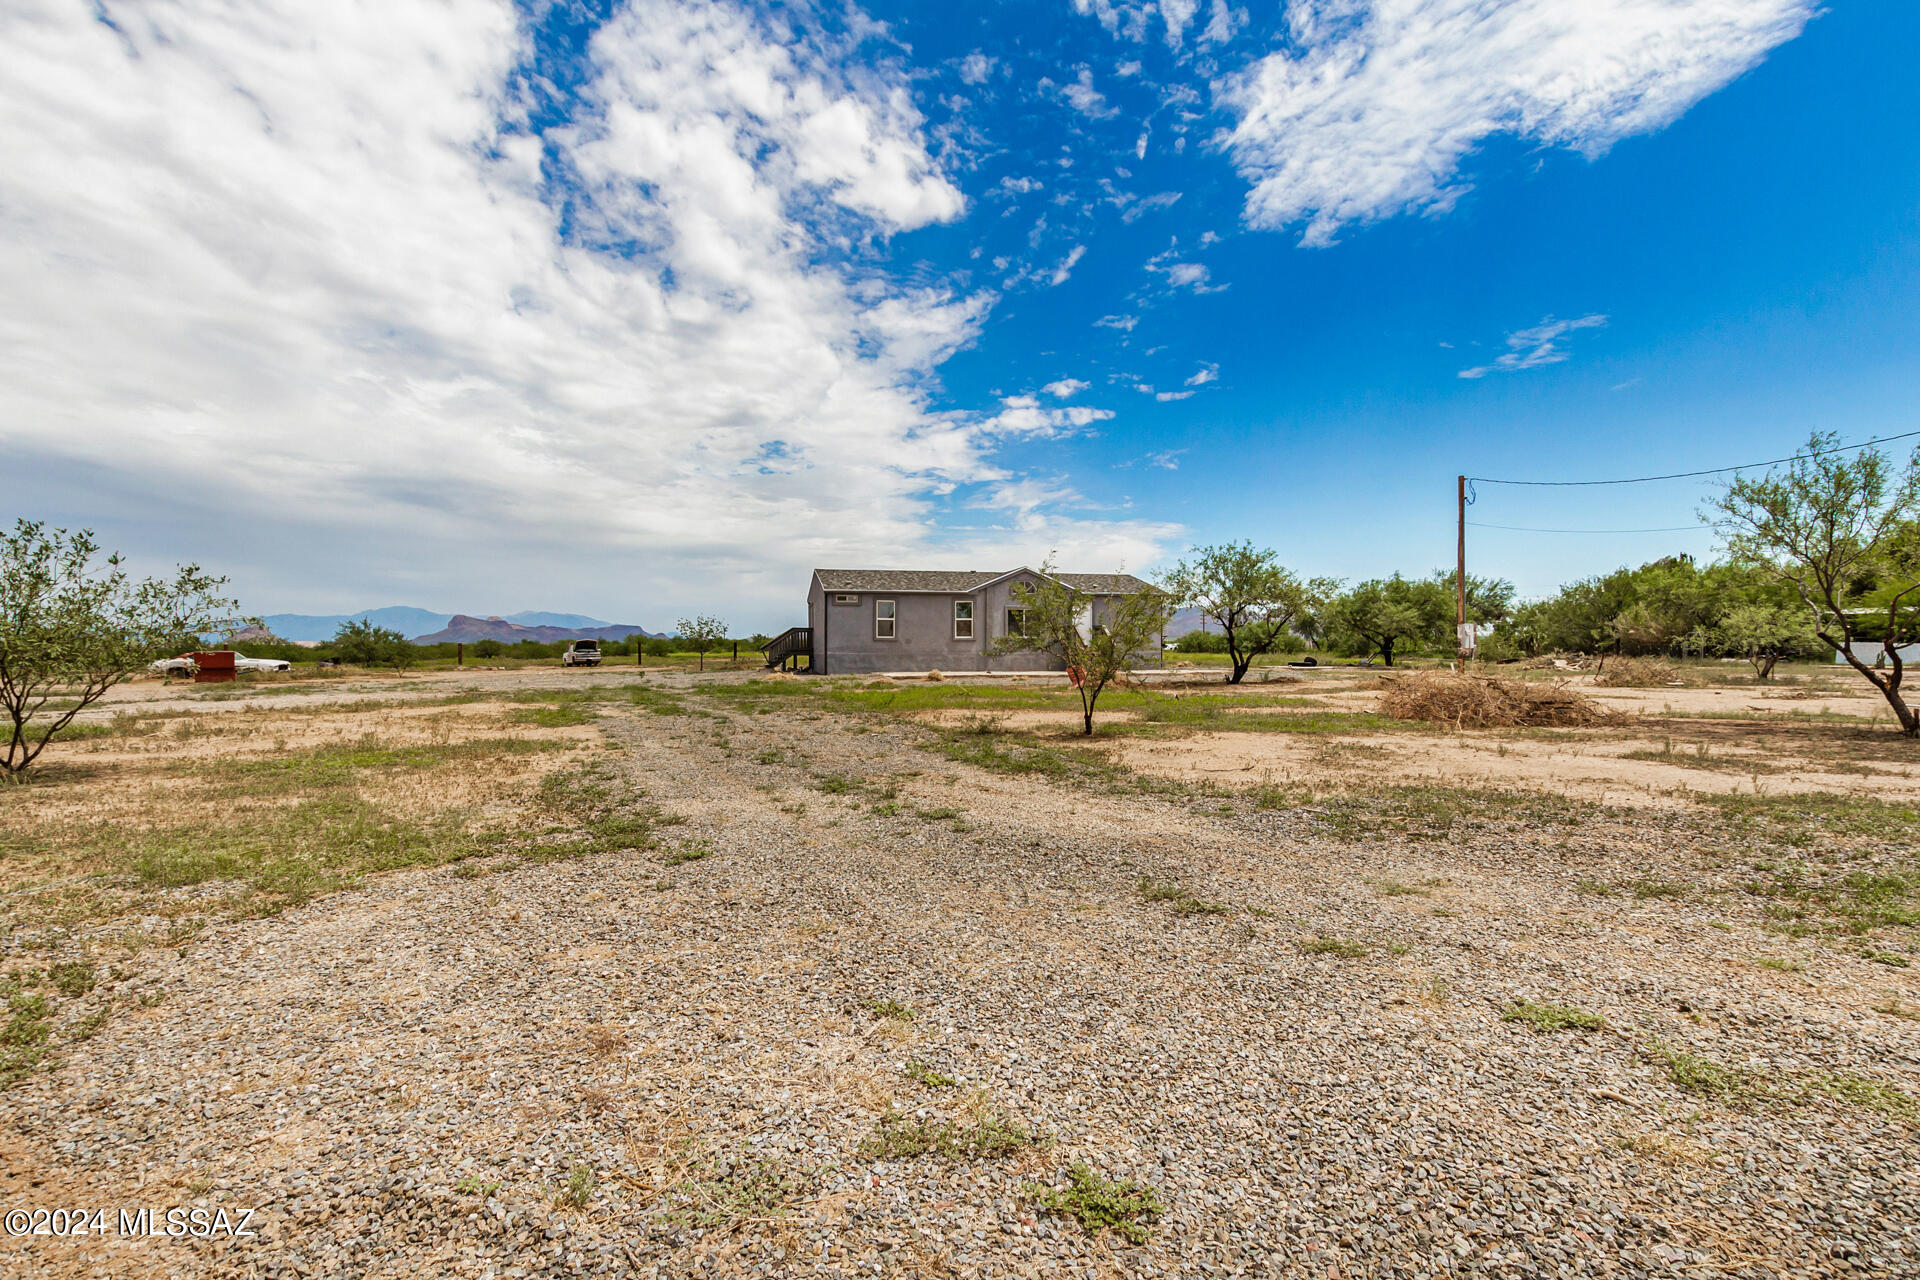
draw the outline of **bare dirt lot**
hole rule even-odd
[[[1920,755],[1832,691],[1824,718],[1668,703],[1669,691],[1595,691],[1654,712],[1612,730],[1452,732],[1385,719],[1351,673],[1217,696],[1197,688],[1122,693],[1090,746],[1056,730],[1063,693],[1027,682],[962,689],[894,682],[712,680],[600,670],[327,682],[321,688],[132,686],[32,784],[0,794],[7,1075],[0,1097],[0,1194],[7,1208],[106,1208],[102,1232],[0,1236],[0,1274],[30,1276],[950,1276],[1914,1275],[1920,1258],[1920,815],[1910,798]],[[176,1206],[249,1217],[245,1238],[136,1238],[118,1231],[117,1209]]]

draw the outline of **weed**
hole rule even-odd
[[[1133,1245],[1143,1244],[1150,1236],[1149,1225],[1168,1209],[1166,1204],[1154,1187],[1128,1180],[1111,1181],[1078,1160],[1067,1171],[1069,1186],[1064,1189],[1029,1184],[1025,1192],[1041,1207],[1078,1223],[1090,1235],[1098,1236],[1103,1230],[1112,1230]]]
[[[1577,891],[1591,896],[1602,897],[1612,896],[1613,888],[1607,881],[1588,879],[1578,879],[1575,885]]]
[[[1231,913],[1232,908],[1226,904],[1199,899],[1178,884],[1142,878],[1139,883],[1139,891],[1144,900],[1151,903],[1165,903],[1176,916],[1183,918],[1199,915],[1223,915]]]
[[[44,996],[13,994],[7,999],[8,1021],[0,1029],[0,1089],[9,1088],[27,1075],[46,1053],[45,1046],[50,1034],[50,1009]]]
[[[87,994],[93,990],[96,983],[96,968],[91,962],[81,960],[53,964],[48,971],[49,980],[63,995],[76,998]]]
[[[1684,1091],[1714,1100],[1737,1104],[1751,1103],[1773,1097],[1773,1091],[1761,1076],[1745,1069],[1720,1063],[1655,1041],[1650,1050],[1664,1065],[1673,1083]]]
[[[482,1181],[477,1175],[468,1175],[455,1184],[454,1190],[459,1193],[477,1196],[483,1199],[492,1197],[502,1184],[498,1182],[487,1183]]]
[[[1909,1020],[1920,1020],[1920,1011],[1903,1006],[1896,997],[1889,996],[1884,1002],[1871,1006],[1873,1011],[1886,1015]]]
[[[1597,1030],[1606,1025],[1603,1018],[1567,1006],[1550,1003],[1534,1003],[1523,999],[1511,1002],[1501,1013],[1502,1021],[1523,1022],[1539,1032],[1549,1032],[1563,1030]]]
[[[863,1007],[877,1018],[907,1022],[914,1021],[918,1014],[912,1008],[892,998],[882,1000],[867,1000],[863,1002]]]
[[[513,712],[510,718],[513,723],[546,728],[572,727],[589,723],[594,717],[592,713],[577,705],[560,705],[558,706],[520,709]]]
[[[885,1114],[859,1148],[861,1158],[871,1160],[903,1160],[931,1154],[951,1159],[1003,1158],[1046,1142],[1013,1119],[991,1111],[968,1124],[927,1118],[910,1119],[895,1112]]]
[[[941,1088],[957,1088],[960,1082],[954,1078],[931,1068],[916,1060],[907,1063],[903,1069],[903,1074],[910,1078],[930,1087]]]
[[[597,1186],[596,1180],[590,1166],[575,1161],[571,1166],[566,1187],[556,1198],[556,1202],[565,1207],[584,1208],[588,1205]]]
[[[104,1005],[76,1023],[69,1034],[71,1039],[77,1042],[88,1040],[106,1025],[112,1014],[111,1005]]]
[[[785,1172],[776,1164],[764,1161],[747,1166],[730,1168],[717,1176],[683,1181],[669,1189],[662,1198],[668,1207],[659,1217],[664,1224],[706,1230],[729,1227],[746,1220],[784,1215],[787,1205],[810,1189],[808,1181],[798,1174]]]
[[[1861,958],[1890,967],[1905,968],[1910,967],[1911,962],[1908,957],[1892,952],[1867,949],[1861,952]]]
[[[1827,1099],[1853,1110],[1865,1111],[1908,1122],[1920,1121],[1920,1102],[1895,1086],[1849,1074],[1817,1074],[1809,1078],[1802,1087],[1803,1095]]]
[[[1762,957],[1755,962],[1759,967],[1782,972],[1799,972],[1805,969],[1803,964],[1793,960],[1775,957]]]
[[[844,794],[854,790],[854,783],[844,776],[836,774],[816,775],[815,785],[822,792],[828,794]]]
[[[1684,897],[1686,893],[1685,886],[1677,883],[1648,877],[1635,880],[1629,883],[1628,888],[1633,898],[1638,901],[1666,898],[1677,898]]]
[[[667,853],[663,859],[664,864],[669,867],[675,867],[712,856],[714,850],[703,844],[694,843],[679,846]]]
[[[1344,959],[1362,958],[1370,953],[1370,948],[1360,942],[1322,935],[1295,943],[1301,952],[1308,955],[1328,955]]]
[[[1406,884],[1396,880],[1387,880],[1375,883],[1375,890],[1385,897],[1408,896],[1431,897],[1431,890],[1424,887]]]
[[[784,763],[786,758],[783,752],[777,749],[766,749],[756,754],[753,758],[756,763],[767,765],[776,765]]]

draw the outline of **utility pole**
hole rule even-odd
[[[1457,523],[1456,629],[1457,669],[1464,673],[1470,653],[1466,645],[1466,540],[1465,529],[1466,477],[1462,474],[1457,477]]]

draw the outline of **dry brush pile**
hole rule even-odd
[[[1564,686],[1441,672],[1423,672],[1403,677],[1384,678],[1379,707],[1382,713],[1401,719],[1441,723],[1457,728],[1500,728],[1533,727],[1580,728],[1619,724],[1625,717]]]

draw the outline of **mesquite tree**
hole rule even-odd
[[[1849,459],[1841,457],[1836,433],[1813,433],[1807,453],[1755,480],[1738,476],[1708,508],[1732,555],[1794,588],[1809,613],[1815,634],[1882,693],[1906,736],[1920,736],[1920,718],[1903,697],[1904,664],[1900,649],[1914,640],[1915,617],[1920,604],[1920,448],[1897,476],[1880,450],[1867,448]],[[1879,630],[1880,653],[1871,665],[1854,649],[1868,627]]]
[[[701,615],[690,619],[682,617],[677,624],[681,643],[699,655],[699,669],[704,671],[704,655],[717,646],[726,637],[726,622],[716,617]]]
[[[0,705],[10,722],[10,733],[0,758],[0,777],[16,782],[41,754],[50,739],[121,680],[150,661],[195,643],[197,635],[232,628],[235,603],[216,594],[227,580],[210,577],[191,565],[180,568],[172,579],[131,580],[116,553],[95,564],[99,549],[89,529],[75,534],[21,518],[10,534],[0,534]]]
[[[1179,562],[1165,579],[1166,592],[1180,603],[1192,606],[1221,626],[1231,664],[1228,683],[1240,683],[1255,659],[1279,646],[1295,626],[1324,606],[1339,589],[1338,581],[1326,578],[1301,579],[1279,564],[1274,550],[1256,550],[1250,542],[1194,548],[1192,560]]]
[[[1037,582],[1016,584],[1010,592],[1011,608],[1025,611],[1021,630],[998,638],[989,649],[994,654],[1022,651],[1046,652],[1063,663],[1081,698],[1084,734],[1092,735],[1094,708],[1104,689],[1141,661],[1154,655],[1172,610],[1170,596],[1158,590],[1104,597],[1104,612],[1096,612],[1094,599],[1055,580],[1050,560],[1041,566]]]

